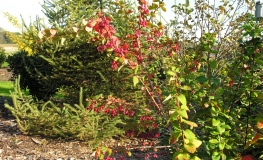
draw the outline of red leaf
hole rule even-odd
[[[251,155],[246,155],[244,156],[243,156],[241,160],[257,160]]]
[[[257,122],[257,128],[262,129],[263,127],[263,120],[262,119],[258,121]]]
[[[262,137],[262,135],[257,133],[253,139],[252,138],[251,144],[254,144],[258,139]]]

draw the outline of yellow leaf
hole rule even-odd
[[[189,153],[195,153],[196,151],[196,146],[192,144],[185,144],[184,147]]]
[[[133,76],[133,83],[135,87],[138,83],[139,81],[139,80],[137,76]]]
[[[203,142],[197,139],[195,139],[192,143],[196,148],[200,147],[200,146],[202,143]]]
[[[189,125],[190,126],[194,127],[198,127],[198,125],[194,122],[189,121],[184,119],[182,119],[182,122]]]
[[[127,153],[130,158],[132,155],[132,154],[129,150]]]

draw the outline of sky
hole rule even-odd
[[[43,3],[43,0],[0,0],[0,27],[1,27],[9,31],[15,32],[13,31],[19,31],[19,30],[11,25],[8,21],[3,14],[3,12],[7,12],[16,17],[20,20],[20,16],[21,14],[26,23],[28,23],[30,22],[30,18],[33,20],[35,20],[37,14],[41,18],[45,17],[41,10],[42,10],[41,4]],[[176,3],[184,3],[185,0],[168,0],[164,0],[167,10],[163,15],[168,18],[168,19],[173,17],[173,13],[171,9],[171,7],[175,2],[176,1]]]
[[[42,4],[44,0],[0,0],[0,27],[12,32],[16,31],[20,31],[19,30],[11,25],[3,14],[3,12],[7,12],[21,20],[20,16],[21,14],[23,18],[27,24],[30,22],[30,19],[35,20],[37,14],[41,18],[45,17],[43,13],[42,12],[42,8],[40,4]],[[185,0],[164,0],[166,7],[167,11],[162,13],[163,17],[167,19],[169,22],[169,20],[174,18],[174,14],[172,11],[171,6],[175,4],[184,3],[185,3]],[[194,0],[189,0],[190,2],[190,6],[194,4]],[[151,1],[153,0],[149,0],[147,1]],[[256,0],[254,1],[258,1],[260,0]]]
[[[18,29],[17,29],[10,24],[5,16],[3,16],[3,12],[7,12],[16,17],[20,20],[20,15],[22,15],[26,23],[29,23],[30,21],[30,16],[33,21],[35,19],[36,15],[40,15],[40,17],[44,17],[44,15],[41,10],[42,9],[40,4],[39,3],[39,2],[43,2],[43,0],[0,0],[0,27],[10,31],[18,31]]]

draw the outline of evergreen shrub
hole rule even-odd
[[[104,139],[119,135],[124,133],[121,126],[123,126],[125,123],[120,120],[119,116],[110,116],[106,114],[87,109],[86,105],[82,101],[82,87],[80,91],[80,95],[79,104],[74,104],[74,106],[65,103],[61,104],[56,104],[48,100],[46,103],[38,103],[33,101],[32,97],[23,95],[20,89],[19,84],[20,76],[15,82],[15,86],[14,90],[11,94],[14,106],[10,106],[9,104],[5,104],[6,108],[11,111],[12,115],[16,118],[16,121],[20,130],[25,134],[33,134],[51,137],[56,137],[69,139],[84,140],[86,141],[93,147],[99,144]]]
[[[58,91],[59,86],[56,82],[51,80],[50,78],[50,74],[52,70],[52,66],[38,55],[31,56],[27,56],[27,52],[20,51],[8,57],[7,60],[12,71],[14,77],[18,77],[20,74],[21,78],[20,84],[21,88],[21,89],[25,90],[28,89],[30,94],[32,95],[34,99],[43,100],[47,100]]]

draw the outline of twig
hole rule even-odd
[[[170,148],[173,146],[169,145],[167,146],[144,146],[129,148],[126,149],[128,150],[132,150],[139,149],[143,149],[154,148],[158,149],[163,148]]]

